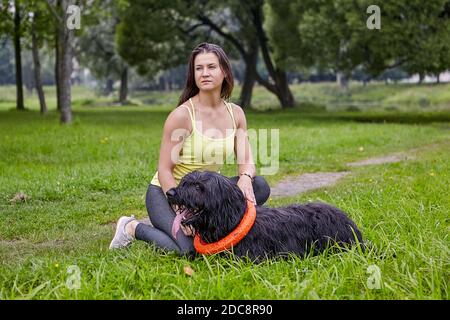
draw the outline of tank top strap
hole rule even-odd
[[[237,127],[234,116],[232,108],[232,105],[224,100],[223,100],[227,108],[229,113],[230,113],[233,123],[233,126],[235,130]]]
[[[192,108],[192,113],[191,117],[195,123],[195,110],[194,105],[192,99],[193,98],[189,98],[189,101]]]
[[[191,121],[192,127],[192,129],[194,129],[195,123],[195,117],[194,108],[191,100],[190,102],[193,109],[191,112],[191,108],[187,105],[185,104],[181,105],[186,108],[188,110]]]

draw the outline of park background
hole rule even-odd
[[[222,1],[138,1],[0,0],[0,299],[448,299],[449,261],[448,241],[450,126],[450,1],[393,0],[376,3],[364,0]],[[274,192],[268,203],[269,207],[316,200],[328,202],[348,212],[370,244],[369,249],[282,260],[270,260],[260,264],[215,256],[187,260],[136,241],[128,250],[107,251],[118,217],[133,214],[145,220],[144,194],[157,164],[162,127],[169,112],[175,108],[184,84],[188,55],[197,44],[204,41],[220,44],[231,58],[236,84],[231,101],[242,106],[250,129],[278,129],[280,133],[279,171],[266,177]],[[224,173],[235,174],[235,166],[228,166]],[[369,6],[378,5],[380,23],[377,28],[377,11]]]

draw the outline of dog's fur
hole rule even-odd
[[[257,215],[255,223],[249,232],[233,249],[234,254],[238,256],[247,256],[253,260],[260,260],[268,257],[281,256],[293,253],[302,256],[321,253],[330,245],[337,244],[342,248],[356,243],[355,238],[362,244],[362,236],[354,222],[348,218],[344,212],[326,203],[315,202],[304,204],[296,204],[280,208],[272,208],[261,206],[256,206]],[[166,193],[170,204],[188,212],[182,222],[184,226],[192,226],[199,234],[205,243],[210,243],[222,239],[234,230],[241,220],[246,209],[246,200],[239,187],[228,178],[215,172],[195,171],[185,176],[177,187],[171,189]]]

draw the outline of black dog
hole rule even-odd
[[[283,256],[292,253],[304,256],[310,253],[317,254],[324,251],[329,245],[337,244],[342,248],[356,243],[355,238],[362,244],[362,236],[355,223],[348,218],[344,212],[328,204],[315,202],[302,205],[298,204],[280,208],[256,207],[256,219],[253,226],[246,236],[232,249],[236,256],[247,256],[253,260],[260,260],[268,257]],[[246,210],[247,202],[239,187],[228,178],[215,172],[203,172],[195,171],[184,176],[178,186],[167,191],[168,200],[171,205],[175,205],[184,212],[181,224],[188,227],[192,226],[204,242],[209,243],[215,242],[223,238],[232,232],[240,222]]]

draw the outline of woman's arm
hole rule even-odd
[[[252,184],[253,178],[256,174],[256,170],[248,137],[247,130],[247,124],[245,115],[242,109],[238,106],[234,105],[233,107],[237,128],[235,140],[235,153],[238,164],[238,173],[239,177],[238,184],[247,199],[256,203]]]
[[[183,144],[183,140],[189,135],[190,120],[187,109],[183,107],[178,107],[170,113],[164,125],[158,165],[158,178],[164,194],[171,188],[176,186],[176,182],[173,175],[174,168],[179,159],[179,154]]]
[[[165,195],[168,190],[173,187],[176,187],[176,182],[173,175],[174,168],[179,159],[179,154],[182,147],[184,139],[190,134],[191,127],[188,112],[185,107],[178,107],[170,113],[164,125],[162,140],[160,150],[160,154],[158,166],[158,178],[162,189]],[[191,229],[187,229],[182,225],[180,226],[186,236],[194,235],[195,231]]]

